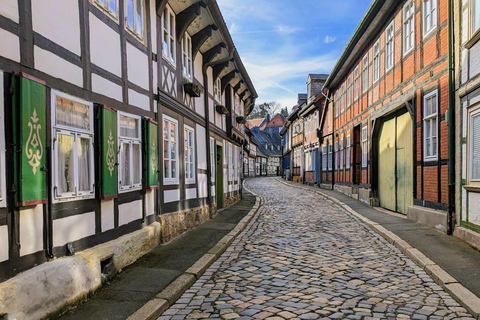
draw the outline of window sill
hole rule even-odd
[[[432,38],[431,36],[436,33],[433,31],[437,30],[437,26],[435,25],[433,28],[423,35],[423,40],[427,39],[428,38]]]
[[[77,201],[84,200],[95,199],[95,195],[91,194],[93,195],[90,195],[70,197],[54,198],[52,202],[53,204],[60,203]]]
[[[435,156],[435,157],[424,158],[423,161],[424,162],[431,162],[438,161],[438,157]]]
[[[467,185],[463,186],[464,189],[471,192],[480,192],[480,185]]]
[[[126,24],[125,23],[125,28],[127,32],[131,35],[138,41],[143,45],[146,46],[146,41],[145,36],[141,36],[139,35]]]
[[[163,60],[169,64],[175,71],[176,69],[176,65],[175,67],[176,61],[172,61],[169,57],[164,54],[162,50],[162,56]]]
[[[120,194],[126,193],[134,191],[142,190],[142,186],[138,186],[140,187],[128,188],[123,188],[122,190],[120,187],[118,191],[119,193]]]
[[[478,29],[471,37],[463,46],[465,49],[469,49],[475,45],[480,39],[480,29]]]

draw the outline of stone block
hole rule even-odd
[[[444,232],[446,232],[446,216],[447,218],[446,212],[429,208],[418,206],[412,206],[408,208],[407,218],[411,220],[415,221],[421,224],[435,228]]]

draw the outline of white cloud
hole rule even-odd
[[[233,35],[238,32],[239,28],[239,27],[236,23],[232,23],[232,24],[229,29],[230,34]]]
[[[325,42],[326,44],[333,43],[336,39],[336,37],[334,37],[327,35],[325,38]]]
[[[300,28],[285,26],[277,26],[276,30],[278,33],[290,35],[297,32],[301,30]]]

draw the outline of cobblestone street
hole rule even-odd
[[[231,319],[413,319],[473,319],[470,315],[421,269],[397,249],[338,206],[315,193],[287,186],[272,178],[247,180],[246,187],[259,195],[263,203],[256,217],[230,247],[180,299],[158,319],[163,320],[216,318]]]

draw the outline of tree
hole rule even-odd
[[[252,111],[248,117],[246,118],[249,120],[254,119],[265,118],[268,114],[271,118],[275,116],[276,114],[284,112],[282,108],[281,104],[278,103],[274,101],[272,102],[266,102],[259,105],[255,105]],[[288,111],[286,107],[284,108],[288,116]]]
[[[289,108],[285,107],[281,109],[280,114],[284,116],[284,117],[288,117],[289,113],[288,114],[288,109]]]

